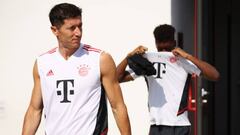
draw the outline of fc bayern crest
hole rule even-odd
[[[172,57],[170,57],[170,61],[171,63],[175,63],[177,60],[178,59],[174,56]]]
[[[78,71],[80,76],[84,76],[88,75],[90,68],[88,65],[82,64],[84,65],[80,65],[79,67],[79,71]]]

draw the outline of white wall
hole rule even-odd
[[[0,15],[1,19],[0,24],[0,135],[17,135],[21,133],[23,118],[29,102],[33,85],[32,74],[32,67],[36,57],[40,54],[57,45],[56,39],[50,30],[50,25],[48,17],[48,13],[52,6],[60,2],[72,2],[79,6],[83,9],[83,35],[82,42],[89,44],[111,53],[117,64],[130,51],[138,45],[142,44],[148,46],[150,50],[155,50],[154,40],[152,32],[155,26],[164,23],[170,23],[170,0],[73,0],[69,1],[57,0],[52,1],[46,0],[1,0],[0,9]],[[147,97],[147,90],[143,79],[135,80],[137,81],[121,84],[126,105],[127,105],[131,123],[133,135],[144,135],[148,134],[149,125],[148,120]],[[115,135],[119,134],[110,107],[109,108],[109,135]],[[44,134],[42,123],[37,134],[42,135]]]

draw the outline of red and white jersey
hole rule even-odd
[[[156,75],[149,76],[145,76],[149,91],[148,104],[149,104],[150,120],[151,125],[155,124],[158,125],[179,126],[183,126],[190,125],[186,111],[182,111],[185,109],[180,105],[182,101],[182,97],[186,97],[185,93],[187,89],[187,83],[189,78],[193,74],[200,75],[200,70],[191,62],[181,57],[176,57],[170,52],[149,52],[144,55],[148,60],[152,62],[156,70]],[[137,77],[132,70],[130,72],[133,78]]]
[[[81,44],[78,50],[67,60],[64,59],[57,48],[55,48],[42,55],[37,58],[38,71],[40,76],[42,97],[43,99],[44,110],[45,120],[45,135],[91,135],[100,134],[107,131],[107,111],[106,100],[105,96],[104,91],[101,86],[100,75],[100,56],[102,51],[98,49],[92,47],[88,45]]]

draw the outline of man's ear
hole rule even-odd
[[[58,28],[55,26],[51,26],[52,33],[56,36],[58,36]]]

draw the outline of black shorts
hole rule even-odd
[[[190,126],[172,126],[156,125],[151,125],[149,133],[149,135],[190,135]]]

